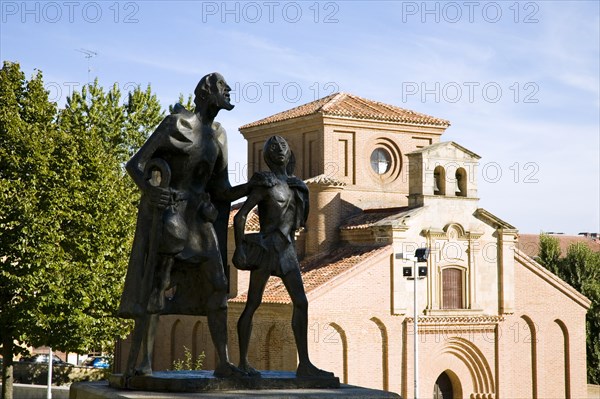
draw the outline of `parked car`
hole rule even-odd
[[[49,358],[48,354],[38,354],[30,357],[22,358],[19,360],[24,362],[43,363],[48,363]],[[68,363],[59,358],[57,355],[53,354],[52,360],[53,364],[58,365],[72,365]]]
[[[110,367],[110,365],[109,361],[106,357],[100,356],[92,356],[88,358],[82,363],[82,366],[86,366],[89,367],[106,369]]]

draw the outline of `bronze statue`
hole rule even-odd
[[[249,287],[246,306],[237,324],[240,352],[239,368],[251,376],[260,376],[259,372],[248,363],[248,348],[252,327],[252,318],[260,304],[266,283],[271,275],[281,277],[293,303],[292,327],[299,357],[299,363],[296,373],[297,377],[333,377],[333,373],[320,370],[309,361],[307,338],[308,318],[308,303],[304,289],[295,247],[294,235],[296,230],[305,224],[308,214],[308,189],[305,183],[293,175],[290,159],[292,155],[286,140],[278,136],[273,136],[266,141],[263,152],[265,161],[271,171],[255,173],[249,182],[250,190],[246,201],[234,218],[234,227],[236,247],[232,262],[238,269],[251,270]],[[257,204],[260,224],[260,233],[244,235],[247,215]]]
[[[177,103],[173,113],[165,118],[145,143],[127,164],[126,169],[142,192],[134,241],[119,312],[120,317],[134,318],[135,324],[125,376],[151,374],[152,351],[159,314],[207,315],[210,334],[220,360],[213,374],[218,377],[246,375],[229,362],[227,346],[227,293],[228,289],[226,251],[227,225],[231,201],[247,195],[247,184],[232,188],[228,179],[226,131],[214,119],[221,109],[230,110],[234,107],[230,102],[230,88],[220,74],[214,73],[202,77],[195,90],[195,112],[190,112]],[[140,346],[142,350],[141,365],[136,368]]]

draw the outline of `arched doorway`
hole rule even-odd
[[[447,372],[442,372],[435,382],[433,392],[433,399],[453,399],[456,397],[460,397],[460,387],[454,387],[452,380],[450,376]]]

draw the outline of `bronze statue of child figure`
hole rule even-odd
[[[297,377],[333,377],[333,373],[318,369],[309,360],[307,339],[308,317],[308,303],[304,288],[295,246],[294,234],[297,229],[304,226],[308,215],[308,188],[304,182],[293,175],[290,148],[285,139],[279,136],[272,136],[265,142],[263,154],[270,171],[255,173],[248,183],[250,191],[246,201],[234,218],[234,227],[236,247],[232,262],[238,269],[251,270],[250,280],[246,306],[239,319],[237,327],[238,331],[240,354],[239,368],[252,376],[260,376],[260,372],[250,366],[247,356],[252,327],[252,318],[260,304],[266,284],[270,276],[276,276],[282,279],[293,303],[292,327],[299,358],[299,363],[296,373]],[[257,205],[261,229],[258,234],[244,234],[247,215]]]

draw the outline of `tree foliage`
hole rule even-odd
[[[12,342],[34,346],[47,345],[66,352],[80,352],[110,348],[116,336],[124,336],[128,331],[128,324],[115,316],[121,292],[134,230],[138,192],[124,171],[123,165],[143,142],[163,117],[159,102],[149,89],[136,88],[123,103],[117,85],[106,91],[95,82],[72,94],[63,110],[58,110],[54,103],[50,102],[39,71],[27,81],[18,64],[5,62],[0,75],[0,336],[5,362],[17,349]]]
[[[582,243],[571,244],[568,249],[566,255],[562,257],[558,239],[549,235],[541,234],[540,239],[540,249],[539,256],[541,264],[590,299],[592,303],[586,317],[587,375],[589,384],[600,384],[600,253],[592,251],[588,246]]]
[[[195,105],[193,101],[192,95],[188,95],[186,99],[183,94],[184,93],[180,93],[178,99],[177,103],[180,104],[186,109],[191,112],[194,112],[195,108]],[[172,113],[174,112],[174,107],[173,105],[169,105],[169,112]]]

